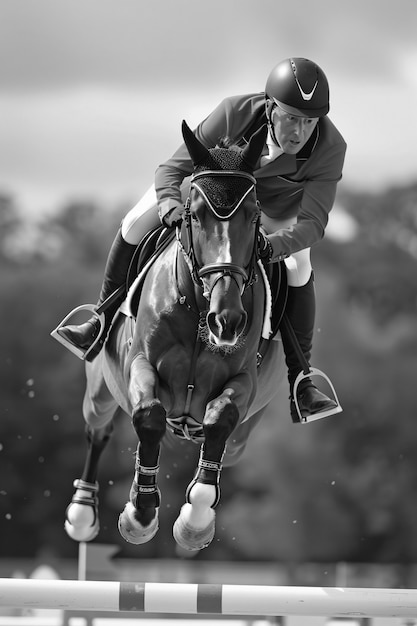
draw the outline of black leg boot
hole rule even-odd
[[[126,242],[123,238],[121,233],[121,229],[119,229],[109,253],[105,269],[105,273],[99,298],[97,308],[102,304],[120,287],[126,282],[128,270],[133,256],[137,246]],[[75,346],[83,351],[87,351],[95,341],[100,332],[101,326],[98,316],[93,316],[90,320],[80,325],[74,325],[64,326],[58,329],[58,333]],[[88,356],[87,360],[92,360],[99,352],[105,339],[113,317],[124,298],[125,292],[123,291],[121,295],[117,297],[108,305],[104,311],[105,323],[105,328],[99,343],[92,353]]]
[[[313,272],[309,281],[302,287],[288,287],[288,298],[285,313],[297,339],[306,363],[310,364],[315,318],[315,295]],[[300,382],[297,388],[297,401],[303,419],[308,421],[308,417],[315,414],[336,409],[339,405],[316,388],[309,377]],[[298,375],[304,368],[296,349],[290,333],[284,323],[281,332],[288,371],[288,378],[290,386],[290,409],[293,422],[300,422],[300,417],[297,411],[293,396],[294,384]]]

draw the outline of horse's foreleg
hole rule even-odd
[[[131,386],[131,397],[134,408],[132,416],[132,423],[138,437],[139,442],[136,454],[135,473],[130,492],[129,500],[119,519],[119,530],[126,541],[137,544],[141,544],[151,540],[158,530],[158,511],[160,504],[160,493],[157,483],[157,476],[159,468],[159,460],[160,444],[166,429],[166,413],[161,403],[155,396],[156,377],[153,370],[147,361],[137,358],[134,362],[134,371],[136,375]]]
[[[99,531],[98,502],[98,484],[97,479],[99,459],[108,442],[113,430],[113,423],[109,422],[105,427],[94,429],[86,425],[87,443],[87,453],[83,471],[81,478],[74,481],[74,486],[76,489],[71,502],[67,509],[66,514],[65,528],[68,535],[73,539],[77,541],[90,541],[96,537]]]
[[[239,415],[237,407],[232,398],[233,390],[225,390],[223,394],[208,404],[203,422],[203,428],[205,440],[202,446],[197,470],[193,480],[187,488],[186,503],[182,508],[173,530],[175,539],[180,546],[188,550],[199,550],[208,546],[214,537],[215,527],[215,509],[220,497],[220,475],[222,467],[222,460],[225,450],[227,440],[238,422]]]

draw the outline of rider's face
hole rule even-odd
[[[278,106],[274,106],[271,115],[271,119],[274,129],[276,138],[284,153],[291,154],[297,154],[307,142],[311,136],[318,122],[319,118],[311,118],[292,115],[286,112]]]

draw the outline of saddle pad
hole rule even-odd
[[[261,338],[269,340],[271,337],[273,332],[272,327],[272,299],[271,288],[265,269],[261,260],[258,260],[258,267],[262,277],[264,283],[266,296],[265,301],[264,321],[262,331]]]

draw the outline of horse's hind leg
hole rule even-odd
[[[205,440],[202,446],[197,470],[193,480],[188,487],[186,496],[187,502],[183,506],[179,516],[174,525],[173,532],[176,542],[183,548],[191,551],[200,550],[208,546],[214,537],[215,529],[215,513],[214,509],[220,499],[220,491],[219,482],[226,442],[238,422],[238,410],[235,404],[231,401],[230,394],[226,392],[208,404],[203,423],[203,428]]]
[[[87,450],[83,471],[80,479],[74,481],[75,492],[66,512],[65,528],[68,535],[76,541],[90,541],[96,537],[99,531],[98,502],[97,494],[99,487],[97,480],[99,459],[111,436],[113,429],[113,419],[118,410],[117,405],[107,388],[103,379],[99,378],[93,385],[90,377],[84,397],[83,411],[86,422]]]
[[[155,399],[149,402],[141,402],[134,411],[132,421],[139,440],[136,454],[135,473],[130,492],[129,501],[119,518],[119,531],[126,541],[136,544],[140,544],[150,541],[155,535],[158,530],[158,511],[160,504],[160,493],[157,483],[157,476],[159,468],[159,460],[160,444],[166,429],[166,413],[160,402]]]
[[[96,537],[99,531],[98,503],[98,499],[97,495],[99,487],[97,480],[98,466],[99,459],[110,438],[113,429],[111,421],[108,425],[100,429],[96,429],[86,426],[87,444],[87,453],[83,472],[81,478],[74,481],[74,486],[76,489],[71,502],[67,509],[66,514],[65,528],[68,535],[73,539],[77,541],[90,541]]]

